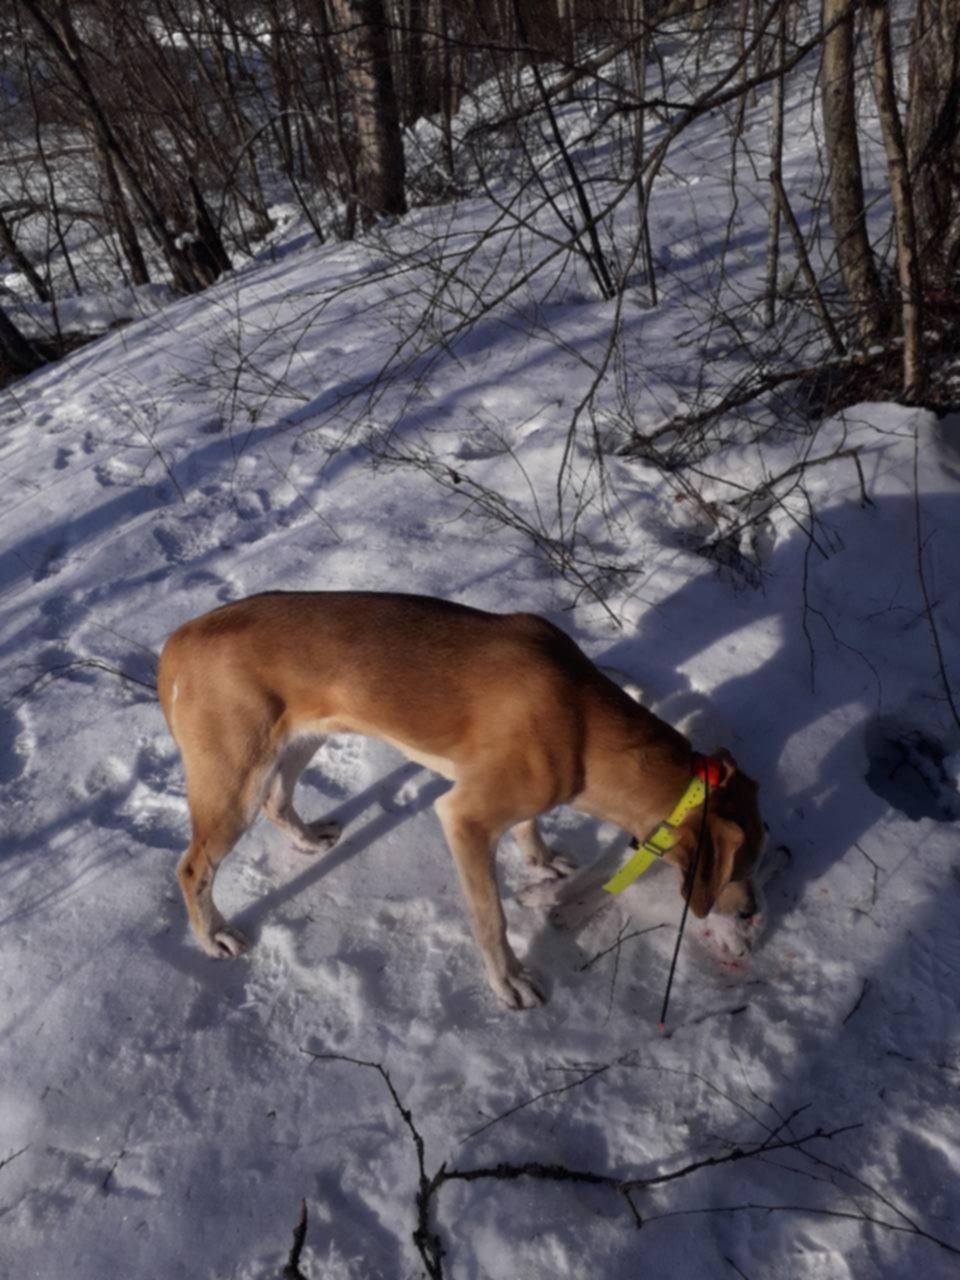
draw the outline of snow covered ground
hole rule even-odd
[[[960,737],[946,702],[929,624],[932,609],[948,673],[960,671],[960,421],[885,405],[860,405],[808,437],[726,452],[723,466],[746,479],[843,448],[857,448],[868,504],[851,455],[807,472],[817,523],[799,497],[782,504],[763,533],[755,587],[692,554],[683,508],[659,471],[610,456],[606,478],[618,501],[614,527],[588,511],[583,527],[620,574],[602,604],[555,575],[521,530],[478,519],[462,494],[413,467],[370,466],[371,438],[337,411],[344,394],[377,369],[414,303],[410,277],[381,280],[382,265],[447,219],[450,245],[491,215],[481,199],[451,211],[417,211],[378,242],[318,247],[291,221],[267,255],[202,296],[167,305],[8,390],[0,407],[0,796],[0,1273],[20,1277],[274,1277],[281,1273],[302,1198],[310,1216],[301,1269],[313,1279],[419,1276],[417,1130],[426,1175],[478,1168],[501,1174],[439,1183],[429,1209],[448,1277],[776,1277],[955,1276],[960,1245],[960,950],[957,836]],[[656,869],[580,928],[562,933],[513,898],[524,877],[514,850],[500,853],[511,936],[551,991],[542,1011],[505,1013],[487,989],[432,804],[446,785],[375,741],[331,739],[304,778],[306,815],[336,812],[348,829],[329,856],[307,859],[261,821],[223,866],[220,904],[257,943],[247,959],[217,964],[191,944],[172,871],[188,835],[180,765],[150,687],[162,639],[184,619],[265,587],[396,589],[437,594],[496,610],[536,609],[564,625],[595,659],[635,679],[653,707],[707,749],[724,743],[760,782],[764,815],[790,863],[769,887],[766,934],[747,967],[718,964],[707,923],[685,941],[665,1034],[656,1027],[681,904],[668,868]],[[362,426],[421,449],[546,524],[569,415],[603,351],[613,306],[568,288],[562,298],[494,314],[433,365],[384,390]],[[641,414],[669,413],[692,355],[679,341],[695,304],[684,273],[728,215],[707,119],[674,161],[654,206],[653,240],[670,281],[658,310],[626,302],[624,323],[648,376]],[[625,835],[560,811],[546,833],[581,864],[625,841]],[[740,209],[744,280],[759,278],[765,215],[759,200]],[[557,1167],[655,1184],[631,1192],[546,1176]],[[791,120],[790,174],[803,182],[805,121]],[[537,1165],[544,1176],[505,1180],[508,1164]]]

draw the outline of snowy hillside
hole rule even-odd
[[[651,237],[668,282],[659,306],[599,301],[572,268],[553,297],[542,280],[467,332],[429,346],[409,330],[426,277],[425,244],[454,254],[497,214],[485,197],[413,214],[365,241],[319,246],[291,215],[261,256],[202,295],[170,303],[7,389],[0,404],[0,797],[0,1275],[15,1277],[263,1278],[281,1275],[303,1199],[309,1216],[300,1269],[311,1280],[435,1276],[488,1278],[787,1277],[793,1280],[955,1275],[960,1253],[960,863],[960,736],[942,682],[960,673],[960,420],[888,405],[860,404],[809,435],[730,443],[703,471],[747,484],[831,454],[751,532],[752,577],[693,553],[698,519],[661,469],[619,455],[615,386],[596,422],[612,433],[601,487],[594,450],[568,424],[603,360],[615,314],[644,373],[633,413],[654,425],[702,375],[684,339],[700,301],[693,284],[731,212],[705,116],[655,192]],[[648,704],[706,750],[724,744],[760,783],[762,810],[787,867],[769,884],[765,933],[748,963],[722,964],[708,920],[685,939],[665,1033],[656,1028],[681,905],[670,868],[659,868],[568,932],[513,898],[525,875],[508,842],[499,856],[511,938],[550,991],[543,1010],[506,1013],[488,990],[432,804],[447,785],[382,744],[343,736],[326,743],[303,779],[303,811],[344,820],[345,836],[329,855],[308,859],[260,821],[222,867],[220,905],[256,943],[247,958],[215,963],[190,940],[173,868],[189,836],[181,770],[153,692],[156,655],[170,630],[220,603],[273,587],[386,589],[430,593],[494,610],[538,610],[566,628],[594,659],[638,683]],[[593,591],[551,562],[559,476],[585,499],[579,517]],[[627,843],[625,834],[560,810],[545,832],[579,864]],[[722,282],[731,291],[760,274],[766,215],[760,195],[738,211],[741,275]],[[476,289],[490,298],[533,249],[519,237],[477,253]],[[788,181],[805,182],[808,122],[788,114]],[[397,374],[371,397],[354,397],[403,340]],[[720,349],[705,381],[733,376]]]

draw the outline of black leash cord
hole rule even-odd
[[[704,770],[705,793],[702,824],[698,839],[690,881],[690,890],[685,900],[671,964],[659,1021],[659,1030],[664,1031],[672,985],[690,903],[693,893],[707,826],[708,808],[710,789],[709,768]]]

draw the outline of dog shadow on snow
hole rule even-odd
[[[958,751],[960,736],[945,703],[916,566],[915,501],[908,496],[838,504],[821,515],[823,555],[799,532],[772,549],[760,587],[733,592],[724,576],[699,574],[644,617],[635,631],[593,657],[638,682],[651,709],[688,732],[698,750],[728,745],[742,768],[757,779],[772,846],[786,845],[792,855],[786,870],[767,890],[768,936],[775,935],[780,918],[800,902],[814,938],[826,872],[845,858],[864,886],[829,917],[851,935],[842,953],[847,962],[817,971],[813,953],[794,974],[788,949],[750,1000],[763,1007],[752,1015],[711,1024],[724,1049],[747,1067],[731,1090],[773,1126],[809,1106],[810,1127],[852,1129],[819,1154],[835,1162],[831,1181],[799,1193],[763,1165],[742,1168],[738,1195],[719,1181],[693,1204],[753,1201],[755,1213],[690,1221],[689,1231],[702,1231],[721,1263],[741,1262],[749,1274],[784,1274],[805,1247],[826,1249],[832,1237],[817,1213],[890,1221],[897,1235],[864,1224],[844,1238],[843,1257],[852,1275],[874,1273],[888,1264],[895,1246],[901,1266],[936,1276],[952,1274],[953,1258],[937,1270],[938,1248],[904,1226],[915,1222],[954,1249],[960,1246],[960,1215],[948,1194],[958,1018],[956,921],[960,877],[920,866],[922,842],[934,822],[957,822],[960,802],[939,756]],[[947,575],[960,528],[960,509],[950,493],[922,497],[924,567],[949,675],[960,676],[957,616]],[[872,892],[910,902],[876,948],[858,952],[856,931],[881,927],[867,913]],[[657,920],[662,886],[674,879],[672,924],[680,917],[674,878],[655,872],[634,886],[639,909],[630,929]],[[846,1016],[822,1016],[810,994],[819,984],[839,981],[850,987]],[[871,833],[893,808],[915,821],[899,850]],[[569,963],[544,924],[527,953],[536,964]],[[730,674],[706,692],[697,687],[697,660],[709,652],[711,678],[724,661]],[[704,1044],[685,1024],[701,1021],[698,1012],[675,1023],[695,1061]],[[642,1007],[655,1010],[662,991],[641,993]],[[580,832],[575,829],[564,843],[577,858]],[[782,1039],[769,1031],[780,1024],[791,1029]],[[759,1125],[750,1140],[762,1141],[768,1131]],[[762,939],[754,964],[764,972]],[[910,889],[914,863],[922,888]],[[683,1197],[669,1205],[688,1211]]]
[[[640,685],[643,703],[689,736],[695,748],[706,752],[724,746],[760,785],[760,810],[769,828],[768,866],[784,868],[768,887],[759,955],[782,915],[821,883],[830,866],[851,855],[869,901],[873,873],[870,831],[894,807],[913,818],[960,819],[960,798],[941,761],[960,746],[960,735],[947,714],[930,641],[929,622],[916,571],[914,501],[907,496],[877,498],[871,506],[842,501],[820,515],[815,545],[800,530],[772,548],[758,586],[732,589],[728,573],[698,574],[642,617],[636,629],[593,657],[600,665]],[[582,870],[558,889],[557,902],[571,904],[566,947],[546,920],[533,934],[527,955],[546,974],[571,965],[570,940],[612,900],[600,890],[604,872],[627,855],[626,837],[610,837],[596,869],[596,825],[584,819],[559,842]],[[638,927],[679,920],[678,879],[671,868],[654,868],[619,900]],[[924,557],[931,591],[935,591],[938,555],[946,558],[960,531],[960,514],[951,494],[923,497]],[[732,673],[707,691],[698,687],[697,661],[708,654],[711,679],[718,667]],[[884,547],[883,557],[871,571],[870,544]],[[947,657],[948,669],[960,670],[956,644]],[[938,604],[942,629],[949,614],[946,595]],[[556,619],[570,630],[569,616]]]
[[[341,823],[345,832],[331,850],[295,854],[301,868],[292,877],[261,894],[236,913],[226,913],[255,947],[263,924],[277,915],[284,906],[306,896],[316,885],[373,846],[402,823],[430,808],[451,784],[412,762],[403,762],[360,791],[329,808],[318,804],[312,792],[320,791],[326,799],[341,794],[319,777],[316,765],[308,767],[298,791],[298,805],[310,821],[316,816]],[[155,945],[165,961],[191,978],[222,990],[226,994],[241,996],[245,986],[247,965],[243,962],[212,962],[196,945],[184,920],[178,938],[166,933],[155,938]],[[221,865],[223,869],[250,855],[250,843],[260,840],[270,831],[270,823],[261,814]],[[413,780],[423,780],[412,795],[408,795]],[[185,821],[183,847],[187,845],[188,821]]]
[[[787,880],[798,892],[856,846],[893,804],[912,817],[960,818],[958,797],[941,764],[960,744],[960,734],[950,720],[938,676],[914,555],[914,504],[911,498],[878,498],[870,508],[848,501],[821,514],[817,551],[800,531],[779,544],[763,567],[762,585],[733,592],[725,575],[698,575],[643,618],[636,634],[617,641],[598,661],[628,673],[644,691],[643,701],[660,716],[681,728],[701,751],[729,746],[740,767],[759,781],[761,811],[769,827],[771,846],[785,844],[793,854]],[[960,530],[960,514],[951,494],[923,498],[923,525],[933,536],[924,548],[928,576],[935,582],[937,552],[946,557]],[[697,688],[697,655],[720,649],[736,671],[705,694]],[[880,533],[884,549],[894,539],[903,555],[876,564],[873,580],[863,581],[864,549]],[[757,629],[762,635],[763,656],[754,659],[751,649]],[[949,627],[947,597],[933,603]],[[960,652],[955,644],[947,668],[960,666]],[[922,740],[929,742],[932,753],[924,769]],[[826,755],[817,757],[824,736],[833,742]],[[791,777],[792,766],[799,763],[800,786]],[[893,777],[882,776],[886,762]]]

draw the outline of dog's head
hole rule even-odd
[[[760,908],[752,873],[762,854],[765,842],[765,828],[759,812],[757,783],[739,770],[729,752],[721,751],[710,758],[719,766],[719,781],[710,786],[705,815],[703,806],[692,813],[678,828],[674,845],[667,856],[684,874],[683,890],[695,915],[702,919],[712,910],[746,920],[754,918]],[[705,821],[706,827],[701,840],[701,829]]]

